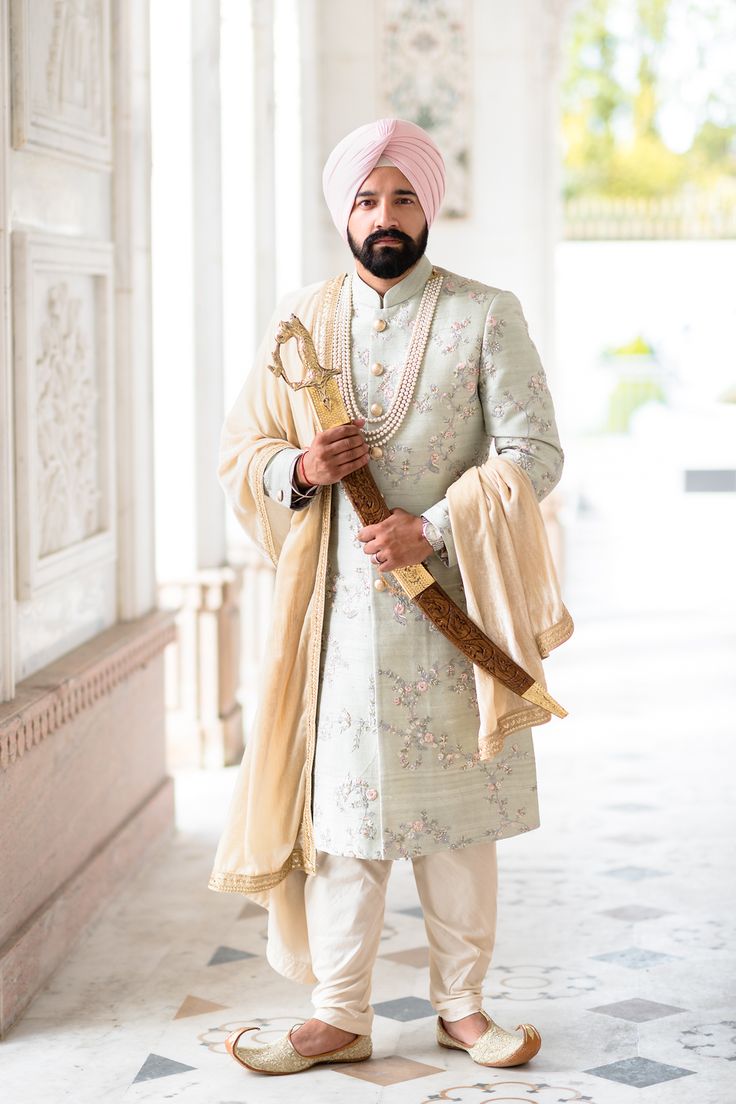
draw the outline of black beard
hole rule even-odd
[[[415,264],[424,253],[428,239],[428,227],[425,223],[424,229],[417,240],[402,232],[395,229],[375,232],[367,237],[359,248],[348,230],[348,242],[354,256],[370,273],[379,278],[394,278],[401,275]],[[382,238],[391,238],[401,242],[401,246],[375,245]]]

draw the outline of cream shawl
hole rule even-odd
[[[306,391],[293,391],[268,371],[277,323],[293,311],[313,333],[321,361],[329,361],[332,313],[338,280],[310,287],[279,305],[247,379],[222,428],[219,479],[241,525],[276,568],[272,619],[258,710],[247,743],[208,884],[214,891],[242,893],[268,909],[267,961],[279,972],[292,979],[313,983],[304,904],[304,881],[316,869],[311,814],[311,773],[316,735],[316,711],[332,488],[323,487],[308,508],[292,512],[266,498],[262,476],[269,459],[284,446],[307,447],[320,427]],[[494,457],[482,467],[468,470],[447,492],[456,547],[470,613],[495,640],[543,685],[540,657],[571,634],[572,623],[561,601],[538,504],[528,478],[514,465]],[[481,715],[480,758],[492,757],[510,731],[549,720],[549,715],[500,687],[475,668]],[[303,375],[294,341],[282,346],[283,365],[291,380]]]
[[[224,424],[220,442],[219,479],[241,525],[276,568],[272,617],[258,708],[239,771],[208,885],[212,890],[243,893],[269,910],[267,958],[278,972],[298,980],[315,981],[310,966],[303,901],[305,874],[314,872],[315,855],[311,819],[311,762],[314,750],[317,692],[332,488],[322,488],[308,508],[293,512],[271,501],[264,493],[263,472],[270,458],[285,446],[307,447],[320,427],[306,391],[294,391],[268,371],[277,325],[293,311],[313,332],[323,356],[325,336],[320,324],[322,296],[331,286],[314,286],[281,303],[268,328],[251,371]],[[294,341],[281,348],[284,367],[290,379],[301,379],[303,372]]]
[[[454,542],[470,617],[513,659],[541,685],[547,687],[541,660],[573,634],[573,622],[563,603],[544,524],[534,489],[526,473],[512,461],[493,455],[482,466],[469,469],[447,489],[447,500]],[[551,719],[548,711],[521,698],[476,666],[474,672],[480,712],[479,759],[491,759],[502,751],[506,736],[522,728],[543,724]]]

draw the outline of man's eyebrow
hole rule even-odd
[[[416,193],[412,190],[408,189],[395,189],[392,194],[395,195],[410,195],[416,197]],[[376,191],[364,190],[357,193],[356,198],[369,197],[377,195]]]

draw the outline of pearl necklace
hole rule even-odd
[[[362,431],[374,460],[383,456],[382,446],[396,433],[405,418],[415,390],[444,277],[433,269],[424,289],[413,327],[405,362],[394,398],[388,410],[377,416],[370,417],[361,413],[353,384],[351,355],[352,279],[345,280],[338,303],[335,351],[336,364],[341,369],[338,381],[346,407],[351,418],[366,418],[366,423]]]

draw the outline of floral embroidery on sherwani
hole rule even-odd
[[[316,847],[329,852],[368,858],[405,858],[523,833],[539,826],[535,758],[530,728],[514,733],[512,744],[493,760],[479,761],[477,748],[479,717],[472,666],[406,597],[389,574],[382,590],[373,586],[379,576],[356,537],[360,524],[342,487],[333,487],[313,780],[313,815]],[[559,480],[562,458],[546,379],[516,295],[449,273],[445,277],[416,390],[405,419],[370,467],[389,505],[420,515],[428,510],[451,541],[444,497],[448,487],[469,467],[483,463],[493,448],[527,472],[539,499]],[[424,257],[409,276],[391,289],[381,306],[378,295],[355,277],[353,286],[352,349],[353,382],[363,414],[376,402],[387,410],[397,389],[429,264]],[[426,565],[458,604],[466,609],[462,580],[454,559],[446,566],[431,552]],[[372,325],[379,317],[388,323],[381,332]],[[370,372],[376,362],[384,367],[380,374]]]

